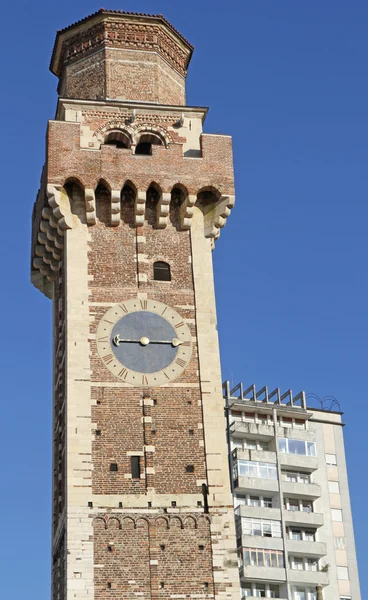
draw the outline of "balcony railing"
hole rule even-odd
[[[283,513],[286,526],[287,525],[303,525],[311,527],[319,527],[323,526],[324,522],[323,515],[320,513],[316,513],[312,512],[287,510],[285,509]]]

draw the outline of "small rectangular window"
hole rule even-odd
[[[340,509],[331,509],[331,511],[332,521],[339,522],[343,521],[342,516],[342,510]]]
[[[326,464],[332,466],[333,466],[337,465],[337,461],[336,454],[326,454]]]
[[[187,465],[186,468],[186,472],[191,473],[195,472],[194,471],[194,465]]]
[[[131,474],[133,479],[140,479],[140,456],[131,456]]]
[[[339,580],[349,580],[349,575],[348,568],[344,566],[337,566],[337,575]]]
[[[329,492],[332,493],[339,494],[340,492],[339,487],[339,483],[335,481],[329,481],[328,484]]]
[[[115,463],[111,463],[110,466],[110,472],[117,472],[118,470],[118,465]]]

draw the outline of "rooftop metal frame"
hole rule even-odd
[[[229,408],[231,406],[236,402],[246,403],[253,402],[256,404],[276,405],[306,410],[307,408],[306,399],[306,395],[304,391],[299,392],[295,397],[290,389],[283,393],[282,394],[280,388],[276,388],[270,393],[266,385],[257,391],[255,383],[251,385],[245,390],[242,382],[238,383],[234,388],[230,389],[230,383],[227,379],[223,384],[223,395]]]

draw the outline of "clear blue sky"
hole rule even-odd
[[[223,378],[313,393],[337,397],[346,416],[345,437],[363,597],[368,597],[366,500],[368,489],[363,458],[367,436],[367,254],[368,188],[367,175],[368,135],[367,110],[368,3],[362,0],[257,0],[111,1],[105,8],[164,14],[196,47],[188,79],[188,104],[211,106],[205,131],[233,134],[238,202],[214,253]],[[1,70],[3,87],[1,96],[2,134],[2,328],[2,434],[0,440],[2,538],[0,564],[2,597],[14,600],[49,600],[50,558],[51,408],[51,303],[29,284],[29,257],[31,212],[44,159],[44,138],[47,119],[54,117],[57,79],[47,70],[56,31],[100,8],[100,1],[19,0],[15,5],[7,1],[2,9]]]

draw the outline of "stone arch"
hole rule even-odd
[[[147,123],[145,124],[141,124],[134,129],[133,138],[133,144],[136,145],[138,144],[140,139],[143,135],[150,136],[154,137],[160,141],[160,145],[167,147],[171,141],[170,135],[167,130],[159,126],[154,125]]]
[[[198,527],[197,521],[194,516],[188,515],[184,520],[184,527],[193,528],[193,529],[197,529]]]
[[[170,529],[172,526],[176,527],[180,527],[180,529],[183,529],[184,527],[182,519],[178,516],[177,515],[170,517],[169,524]]]
[[[108,517],[107,520],[106,528],[113,528],[112,526],[114,525],[114,528],[119,530],[122,528],[121,522],[119,518],[115,516],[111,516],[113,517]]]
[[[157,527],[164,527],[167,529],[169,529],[169,522],[168,518],[163,516],[160,516],[155,519],[156,528]]]
[[[177,230],[181,229],[182,214],[183,208],[184,203],[187,202],[189,194],[187,189],[182,183],[177,183],[172,187],[170,197],[169,219],[172,224]]]
[[[104,138],[103,145],[110,145],[115,146],[118,148],[125,149],[129,149],[132,144],[132,137],[130,133],[126,130],[122,128],[112,128],[114,129],[107,130],[104,134]]]
[[[122,528],[127,527],[130,529],[135,529],[135,520],[132,518],[134,517],[122,517],[120,521],[120,525],[121,525],[120,529],[124,529]]]
[[[121,217],[122,221],[131,227],[135,227],[134,220],[134,214],[138,191],[137,187],[134,182],[130,180],[126,180],[121,190],[120,199],[120,207]]]
[[[96,215],[97,221],[107,226],[110,225],[111,217],[111,187],[109,183],[104,179],[100,179],[97,185],[95,190],[96,206]]]
[[[162,190],[160,185],[153,180],[148,187],[146,193],[145,219],[149,225],[153,227],[157,225],[157,213],[159,209],[160,205],[162,201]]]
[[[142,516],[139,516],[136,520],[135,525],[136,529],[140,523],[144,524],[147,529],[149,528],[149,520],[146,518]]]
[[[101,529],[107,529],[107,523],[105,518],[100,516],[97,516],[93,518],[93,524],[96,528]]]
[[[78,225],[78,221],[83,224],[86,224],[86,218],[85,195],[84,191],[85,189],[84,185],[80,179],[73,176],[66,179],[60,191],[60,208],[62,205],[67,213],[69,208],[69,213],[78,219],[73,219],[73,223],[72,228]]]
[[[211,520],[209,516],[207,515],[203,515],[203,514],[199,516],[197,520],[197,526],[200,527],[198,528],[209,529],[211,522]]]

